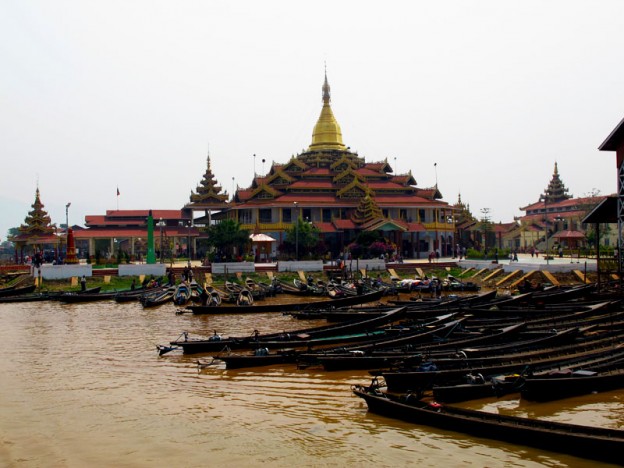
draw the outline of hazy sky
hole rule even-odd
[[[537,200],[549,182],[556,160],[562,179],[572,194],[579,197],[595,189],[606,195],[616,191],[615,153],[600,153],[597,148],[624,116],[623,1],[527,1],[276,1],[167,1],[1,0],[0,7],[0,238],[24,221],[39,185],[43,202],[55,223],[65,223],[65,204],[70,201],[69,223],[83,225],[85,215],[117,209],[181,209],[202,178],[209,149],[214,173],[229,194],[234,185],[250,186],[254,170],[267,172],[272,161],[283,163],[310,144],[313,127],[322,108],[321,89],[326,62],[334,113],[341,126],[344,143],[371,162],[387,159],[399,174],[411,170],[420,188],[433,186],[437,180],[445,201],[455,203],[459,193],[476,216],[489,207],[492,220],[508,222],[521,213],[519,208]]]

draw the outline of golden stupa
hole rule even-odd
[[[323,106],[318,120],[313,130],[312,142],[309,148],[310,151],[319,150],[346,150],[346,146],[343,143],[341,129],[332,111],[330,104],[330,87],[327,79],[327,75],[325,72],[325,81],[322,89],[323,97]]]

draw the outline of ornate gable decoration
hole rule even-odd
[[[295,181],[295,179],[283,171],[281,167],[272,174],[272,175],[266,178],[266,183],[271,186],[286,186],[290,184]]]
[[[357,181],[362,182],[359,176],[352,167],[348,167],[347,169],[339,174],[333,178],[333,183],[342,186],[349,184],[357,180]]]
[[[281,195],[282,193],[270,186],[265,184],[263,184],[251,193],[250,199],[273,199]]]
[[[341,172],[350,169],[357,169],[357,163],[353,159],[348,157],[346,153],[343,153],[341,157],[330,166],[330,169],[335,172]]]
[[[337,198],[350,199],[356,199],[361,198],[372,192],[362,183],[356,179],[355,180],[341,189],[336,193]]]
[[[288,163],[283,166],[283,171],[287,173],[301,173],[308,169],[308,166],[303,162],[296,158],[292,157]]]

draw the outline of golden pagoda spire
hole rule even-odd
[[[325,70],[325,78],[322,90],[323,107],[321,113],[313,131],[312,140],[309,150],[345,150],[346,146],[343,144],[341,130],[339,125],[333,114],[330,104],[330,88],[327,77],[327,74]]]

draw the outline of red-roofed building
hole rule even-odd
[[[85,229],[75,231],[74,236],[79,256],[95,256],[97,252],[103,258],[115,256],[121,251],[136,259],[144,258],[147,253],[147,220],[150,210],[107,210],[106,215],[89,215],[85,217]],[[192,225],[191,212],[184,210],[151,210],[154,221],[154,239],[156,254],[160,258],[161,248],[163,253],[162,258],[168,260],[171,256],[188,255],[188,247],[191,246],[191,254],[195,253],[195,242],[199,234],[198,228]]]
[[[321,233],[322,239],[333,256],[340,254],[362,231],[380,231],[386,239],[398,246],[399,253],[408,257],[426,257],[430,252],[439,248],[441,255],[452,255],[454,244],[454,209],[443,201],[437,186],[424,189],[418,188],[412,173],[395,175],[387,160],[379,162],[367,162],[343,143],[341,129],[331,110],[329,85],[325,76],[322,95],[323,107],[313,131],[311,144],[307,150],[293,157],[284,164],[273,164],[267,174],[255,176],[248,188],[238,188],[229,206],[222,215],[237,219],[243,229],[265,233],[277,239],[273,249],[278,249],[285,239],[285,233],[298,217],[313,224]],[[355,218],[356,211],[366,196],[380,210]]]

